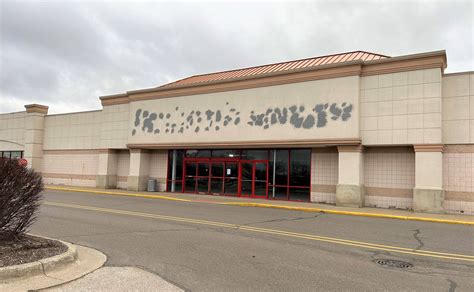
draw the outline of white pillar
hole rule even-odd
[[[130,167],[128,179],[128,185],[127,189],[135,191],[143,191],[147,189],[147,183],[149,176],[149,164],[151,156],[149,150],[137,149],[130,149]]]
[[[442,158],[443,145],[439,144],[434,145],[414,145],[415,155],[415,185],[413,199],[413,208],[415,212],[421,212],[440,213],[444,212],[443,207],[444,198],[443,181],[443,156]]]
[[[340,206],[359,207],[364,206],[364,188],[363,181],[364,177],[363,160],[363,147],[360,145],[356,145],[352,146],[338,146],[339,157],[338,166],[338,184],[336,188],[336,205]]]
[[[25,105],[27,114],[25,120],[25,127],[24,150],[24,157],[28,162],[28,167],[32,168],[38,172],[42,172],[43,147],[44,133],[45,117],[48,112],[48,107],[43,105],[35,104]]]

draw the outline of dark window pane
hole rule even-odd
[[[310,169],[311,151],[308,149],[295,149],[290,151],[290,185],[295,186],[310,186]]]
[[[269,156],[268,173],[268,180],[269,184],[273,184],[273,177],[274,159],[274,155],[275,151],[274,150],[270,150],[269,152]]]
[[[176,179],[178,180],[182,180],[183,168],[184,150],[177,150],[176,153]]]
[[[242,180],[241,183],[241,195],[251,195],[252,193],[252,180]]]
[[[186,157],[211,157],[211,151],[209,150],[186,150]]]
[[[275,168],[275,185],[287,185],[288,183],[288,150],[276,150],[276,164],[274,168]]]
[[[246,160],[267,160],[268,158],[268,150],[242,150],[241,153],[241,159]]]
[[[290,200],[305,201],[310,201],[310,192],[309,188],[290,188],[289,190],[289,194]]]
[[[241,179],[244,180],[252,180],[253,164],[251,163],[241,163]]]
[[[195,176],[196,174],[196,163],[190,162],[188,163],[186,163],[186,176]]]
[[[213,163],[211,172],[212,176],[217,177],[221,177],[223,176],[224,168],[224,164],[222,163]]]
[[[269,186],[268,193],[268,198],[273,199],[282,199],[286,200],[287,198],[287,187],[277,187]]]
[[[238,193],[238,179],[230,179],[226,178],[225,181],[224,189],[224,193],[227,195],[237,195]]]
[[[255,180],[262,181],[266,181],[267,179],[267,167],[266,163],[255,163]]]
[[[255,191],[254,195],[257,196],[266,196],[266,190],[267,184],[264,180],[263,182],[259,181],[255,181],[254,186],[255,184]]]
[[[175,192],[182,192],[182,181],[176,181],[175,184]]]
[[[195,192],[195,184],[196,182],[194,178],[186,178],[185,181],[185,192]]]
[[[211,193],[215,193],[220,194],[223,192],[223,179],[217,179],[213,178],[215,179],[211,179]]]
[[[198,181],[198,192],[203,192],[208,193],[209,191],[209,187],[208,182],[209,184],[209,179],[207,178],[199,178]]]
[[[237,150],[212,150],[212,157],[220,158],[235,157],[239,157],[239,151]]]
[[[167,184],[167,189],[165,189],[169,192],[173,192],[173,184],[174,186],[174,192],[182,192],[182,182],[180,181],[173,181],[169,180]]]
[[[171,150],[169,151],[168,152],[168,157],[167,174],[167,179],[170,180],[172,179],[172,165],[173,151]]]
[[[237,178],[238,176],[238,164],[236,163],[226,163],[225,172],[225,177],[233,177]]]
[[[199,163],[198,166],[198,176],[209,176],[209,163]]]

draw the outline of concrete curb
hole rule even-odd
[[[443,219],[428,217],[424,217],[386,214],[380,213],[374,213],[328,209],[308,207],[303,207],[284,205],[279,205],[258,203],[236,202],[215,202],[215,204],[226,205],[231,205],[245,207],[270,208],[290,210],[294,211],[313,212],[341,215],[367,217],[417,221],[449,224],[470,225],[474,225],[474,221],[453,220],[449,219]],[[135,193],[129,193],[88,189],[80,189],[61,187],[56,187],[46,186],[45,189],[50,190],[56,190],[72,192],[79,192],[97,194],[115,195],[136,197],[168,200],[195,203],[203,203],[202,201],[196,200],[196,201],[165,196],[157,195],[151,195]]]
[[[0,281],[8,281],[16,278],[29,277],[45,274],[54,270],[62,268],[74,262],[77,258],[77,252],[76,247],[69,243],[58,240],[56,240],[64,244],[68,247],[67,251],[61,254],[51,257],[28,263],[17,265],[0,268]]]

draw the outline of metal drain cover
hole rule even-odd
[[[378,260],[374,260],[374,262],[382,266],[394,268],[405,269],[413,268],[413,264],[407,262],[395,260],[387,259],[376,259]]]

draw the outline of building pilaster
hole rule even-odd
[[[25,120],[25,127],[24,150],[24,157],[28,162],[28,166],[38,172],[42,172],[43,149],[44,135],[45,117],[48,112],[48,106],[41,105],[37,104],[30,104],[25,106],[27,114]]]
[[[360,207],[364,207],[364,190],[363,179],[364,175],[363,162],[363,149],[362,145],[356,145],[352,146],[338,146],[338,182],[336,189],[336,206]]]
[[[415,186],[413,194],[413,210],[416,212],[443,213],[444,192],[443,187],[443,155],[442,157],[443,148],[443,144],[429,144],[425,145],[414,145],[415,155]]]
[[[134,191],[145,191],[147,188],[147,183],[149,176],[149,164],[151,156],[149,150],[139,149],[130,149],[130,167],[128,179],[127,181],[128,185],[127,189]]]
[[[99,188],[109,189],[112,188],[116,188],[117,184],[117,166],[118,158],[116,150],[108,149],[100,149],[99,152],[98,173],[96,179],[96,186]]]

